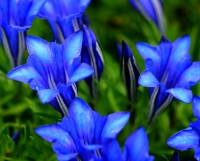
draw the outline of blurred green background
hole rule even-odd
[[[136,12],[126,0],[118,0],[114,1],[102,0],[93,0],[87,9],[86,14],[90,21],[90,27],[96,35],[102,50],[105,62],[105,66],[103,75],[101,81],[96,83],[100,93],[99,100],[95,101],[90,97],[85,81],[79,82],[79,96],[89,103],[92,107],[102,115],[106,115],[118,111],[127,111],[130,106],[132,114],[129,122],[117,138],[122,146],[125,140],[132,132],[140,126],[144,126],[149,136],[149,142],[150,154],[155,155],[155,161],[159,161],[170,160],[174,150],[166,145],[166,140],[175,133],[187,127],[191,121],[196,120],[193,116],[191,106],[176,100],[159,115],[152,125],[147,125],[147,114],[148,102],[147,89],[143,87],[138,88],[139,92],[137,102],[134,104],[128,101],[125,88],[120,71],[120,65],[116,50],[116,43],[125,40],[131,48],[142,72],[144,69],[144,61],[136,50],[135,42],[145,42],[154,45],[158,44],[161,37],[156,27],[152,22],[145,19],[140,13]],[[10,69],[8,60],[1,47],[0,54],[0,160],[5,161],[53,161],[57,159],[51,148],[51,144],[45,141],[34,133],[34,129],[40,125],[56,123],[61,119],[60,115],[49,105],[40,103],[36,92],[31,90],[29,86],[6,78],[6,74]],[[200,35],[200,0],[194,0],[190,1],[186,0],[163,0],[163,4],[166,24],[166,36],[171,42],[179,37],[188,34],[191,38],[191,44],[190,53],[194,62],[200,60],[200,43],[199,39]],[[45,20],[35,19],[32,28],[29,29],[28,34],[38,36],[52,42],[52,34],[50,28]],[[180,152],[181,161],[194,160],[193,155],[193,150]],[[10,137],[20,128],[20,139],[16,144]],[[199,84],[192,88],[195,95],[200,95],[200,86]],[[27,54],[24,59],[24,64],[26,61]]]

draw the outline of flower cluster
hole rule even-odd
[[[144,128],[142,127],[135,130],[126,140],[122,151],[116,138],[121,131],[125,126],[131,116],[131,112],[117,112],[103,116],[91,108],[85,101],[78,97],[78,92],[77,83],[81,80],[85,79],[90,91],[92,97],[97,100],[99,94],[94,81],[100,81],[104,66],[104,62],[103,55],[94,32],[91,30],[83,20],[85,11],[91,0],[3,0],[0,4],[0,40],[11,64],[12,70],[6,74],[8,78],[30,85],[31,90],[36,90],[40,100],[43,103],[50,103],[61,115],[61,122],[41,126],[36,128],[35,132],[45,140],[52,143],[52,147],[59,161],[117,161],[153,161],[155,157],[149,154],[149,147],[148,138]],[[162,36],[160,42],[157,46],[152,46],[146,43],[139,42],[135,45],[139,53],[145,61],[145,71],[141,74],[136,60],[132,53],[131,48],[123,41],[119,51],[121,73],[127,92],[129,103],[137,103],[137,89],[139,85],[148,87],[150,100],[148,116],[149,122],[152,122],[159,113],[171,103],[174,98],[188,104],[192,102],[194,115],[197,119],[197,121],[190,123],[189,127],[177,133],[168,139],[167,144],[172,147],[179,150],[185,150],[193,148],[195,152],[194,158],[200,161],[200,97],[194,96],[190,87],[196,85],[200,79],[200,62],[191,62],[191,56],[189,55],[190,43],[190,37],[187,35],[177,39],[173,42]],[[159,29],[161,34],[165,35],[163,12],[162,4],[161,0],[129,0],[133,7],[155,23]],[[27,35],[26,31],[31,27],[32,22],[36,16],[49,22],[54,38],[55,42],[48,42],[38,37]],[[179,155],[176,149],[170,161],[180,161]],[[27,63],[22,65],[22,58],[27,48],[28,54]],[[16,143],[19,139],[20,129],[11,137]]]

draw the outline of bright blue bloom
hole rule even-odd
[[[149,109],[149,119],[151,120],[166,107],[167,107],[174,97],[186,103],[190,103],[192,99],[192,93],[190,87],[196,84],[200,79],[200,62],[190,62],[191,58],[189,54],[190,42],[190,36],[183,36],[172,43],[163,37],[162,38],[160,44],[157,46],[153,47],[148,44],[144,43],[137,43],[137,48],[139,52],[143,58],[146,62],[145,67],[146,65],[146,70],[140,75],[139,80],[139,84],[146,87],[149,87],[149,94],[150,98]]]
[[[189,128],[187,128],[175,134],[171,137],[168,139],[167,144],[172,147],[179,150],[186,150],[192,148],[194,149],[195,153],[194,157],[199,161],[200,161],[200,97],[194,96],[192,101],[193,107],[193,111],[194,115],[197,119],[197,121],[190,123]]]
[[[148,138],[144,128],[142,127],[140,128],[139,128],[128,137],[125,143],[124,152],[123,154],[121,151],[121,150],[120,146],[116,140],[114,139],[110,139],[105,142],[101,150],[102,157],[103,158],[99,159],[95,157],[94,161],[152,161],[154,160],[154,156],[149,156],[148,151]]]
[[[134,8],[138,11],[147,19],[149,19],[155,23],[160,31],[161,34],[164,35],[165,35],[164,17],[163,13],[162,0],[129,0],[129,1]]]
[[[50,43],[42,39],[35,37],[31,36],[27,36],[26,43],[29,54],[27,64],[22,65],[11,70],[7,75],[8,78],[19,81],[25,83],[30,84],[30,86],[33,90],[37,90],[39,97],[42,103],[49,103],[64,115],[67,115],[67,108],[73,99],[76,97],[77,93],[75,82],[77,82],[93,74],[93,69],[88,65],[84,63],[80,63],[81,58],[80,56],[82,45],[83,33],[80,31],[73,34],[66,39],[62,44]]]
[[[24,54],[25,50],[25,37],[26,33],[25,31],[31,27],[31,24],[34,19],[37,15],[40,9],[43,5],[46,0],[2,0],[0,4],[0,40],[8,57],[9,58],[11,67],[13,67],[21,64],[22,55]]]
[[[78,158],[83,161],[90,160],[94,155],[97,157],[101,155],[99,148],[101,148],[104,142],[109,138],[115,139],[118,134],[123,128],[127,122],[130,116],[130,112],[118,112],[111,114],[107,116],[101,116],[96,112],[91,109],[88,104],[79,98],[77,98],[70,104],[69,110],[68,117],[63,117],[63,120],[57,124],[51,125],[46,125],[35,129],[36,133],[46,140],[53,143],[53,149],[57,156],[58,160],[68,160]]]
[[[180,159],[179,155],[178,150],[175,150],[173,155],[170,161],[180,161]]]
[[[139,79],[140,72],[138,66],[130,48],[129,47],[124,40],[123,42],[122,40],[122,46],[121,63],[121,71],[123,78],[124,82],[126,86],[128,97],[130,101],[135,102],[137,97],[138,77]]]
[[[75,0],[77,1],[71,0],[64,1],[62,0],[48,0],[45,4],[39,15],[40,18],[44,18],[47,19],[50,24],[55,40],[62,43],[68,36],[77,31],[81,29],[82,29],[84,33],[83,48],[81,53],[82,61],[90,65],[94,68],[94,75],[86,80],[90,90],[90,92],[93,98],[98,98],[97,93],[98,95],[97,89],[95,85],[95,80],[99,81],[102,74],[104,63],[104,62],[101,50],[94,34],[91,30],[84,25],[83,24],[82,19],[84,19],[84,16],[82,16],[86,8],[90,2],[90,0]]]

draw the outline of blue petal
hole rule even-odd
[[[192,100],[192,103],[193,113],[196,118],[200,119],[200,97],[196,96],[194,96]]]
[[[82,45],[83,36],[83,32],[81,31],[79,31],[75,33],[70,36],[64,41],[62,45],[63,47],[63,60],[65,64],[66,68],[68,68],[71,64],[74,58],[76,58],[80,56]]]
[[[40,75],[37,72],[37,71],[28,64],[24,64],[24,65],[19,66],[11,70],[7,75],[8,78],[22,82],[27,84],[30,83],[31,80],[34,79],[41,79]]]
[[[102,158],[106,161],[123,161],[122,156],[122,154],[119,143],[114,139],[110,139],[106,141],[103,145],[103,147],[101,151],[102,151],[103,156]]]
[[[40,90],[38,91],[38,95],[42,103],[48,103],[54,99],[60,92],[61,91],[49,89],[43,89],[45,90]]]
[[[148,87],[156,87],[160,84],[156,77],[150,72],[151,71],[146,70],[140,75],[138,82],[140,85]]]
[[[194,148],[199,146],[199,136],[197,132],[191,128],[186,128],[188,129],[185,129],[175,134],[171,137],[168,139],[167,143],[169,146],[179,150],[186,150],[190,148]]]
[[[144,60],[149,59],[150,59],[154,62],[153,63],[155,69],[155,73],[153,73],[156,77],[160,72],[160,67],[161,69],[160,62],[161,64],[161,59],[156,48],[157,47],[153,47],[145,43],[136,43],[137,50],[138,50],[140,54],[143,58]]]
[[[194,148],[195,154],[194,156],[197,160],[198,161],[200,160],[200,148],[198,147],[196,148]]]
[[[123,129],[127,122],[130,116],[130,113],[128,112],[115,112],[117,113],[110,114],[108,117],[104,127],[102,131],[101,137],[101,141],[103,142],[108,138],[114,138],[112,139],[116,138],[116,137],[121,130]]]
[[[87,77],[92,75],[94,71],[92,67],[87,64],[83,63],[81,63],[81,65],[75,70],[73,74],[70,78],[69,80],[69,84],[68,85],[72,84],[73,83],[77,82]]]
[[[79,154],[77,153],[65,154],[57,153],[56,155],[59,161],[68,161],[74,158],[75,160],[75,157]]]
[[[84,148],[88,150],[97,150],[103,147],[101,146],[103,145],[93,144],[91,145],[84,145]]]
[[[65,149],[65,145],[64,147],[60,142],[56,141],[52,146],[54,152],[57,153],[67,154],[70,153],[66,147]]]
[[[28,59],[28,64],[35,68],[35,69],[47,82],[47,74],[49,74],[49,70],[51,71],[54,60],[54,52],[49,43],[46,41],[42,39],[35,37],[31,36],[27,36],[26,41],[27,48],[30,56]]]
[[[76,149],[75,145],[73,140],[67,131],[65,131],[60,125],[54,124],[56,125],[47,125],[39,127],[35,129],[35,132],[44,139],[48,141],[49,142],[58,142],[64,146],[69,151],[75,151]]]
[[[196,84],[197,84],[197,83],[200,79],[200,62],[193,62],[192,65],[189,66],[183,73],[180,77],[177,84],[178,87],[187,87],[187,85],[192,86]]]
[[[170,93],[172,96],[186,103],[190,103],[192,100],[192,94],[191,90],[189,90],[182,88],[174,88],[166,90],[166,92]]]
[[[97,144],[101,144],[101,134],[107,120],[108,116],[100,116],[98,115],[96,120],[95,127],[94,139]]]
[[[68,87],[67,85],[60,83],[57,85],[58,89],[61,93],[64,98],[65,102],[66,101],[68,108],[69,106],[73,100],[74,100],[77,95],[77,89],[75,84],[72,85]]]
[[[149,160],[153,160],[154,158],[153,156],[149,156],[148,153],[148,138],[144,128],[142,127],[138,129],[128,137],[125,143],[126,159],[126,160],[139,161],[146,161],[147,159]]]
[[[78,132],[79,136],[80,139],[85,141],[89,144],[90,144],[93,138],[95,125],[95,116],[94,116],[96,112],[93,111],[88,104],[81,99],[80,98],[76,98],[71,104],[69,108],[69,112],[68,116],[73,119],[75,126]]]

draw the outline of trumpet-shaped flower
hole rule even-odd
[[[160,0],[129,0],[129,1],[134,8],[138,11],[147,19],[149,19],[155,23],[160,31],[161,34],[164,35],[165,35],[164,17],[163,13],[162,2],[161,0]]]
[[[145,61],[146,70],[141,74],[138,81],[141,86],[149,87],[150,102],[149,105],[149,119],[151,120],[162,110],[169,105],[173,98],[176,98],[186,103],[190,103],[192,98],[192,93],[190,87],[196,84],[200,79],[200,62],[190,62],[191,56],[188,54],[190,46],[190,36],[183,36],[172,43],[163,37],[162,38],[160,44],[157,46],[153,47],[145,43],[137,43],[137,48],[139,52]]]
[[[34,19],[37,15],[40,9],[43,5],[46,0],[2,0],[0,4],[0,39],[5,51],[8,56],[10,63],[11,67],[13,67],[21,64],[21,62],[22,56],[25,51],[25,31],[31,27],[31,24]]]
[[[193,107],[193,112],[194,116],[197,118],[197,121],[190,123],[189,128],[187,128],[175,134],[171,137],[168,139],[167,144],[172,147],[178,150],[186,150],[192,148],[194,149],[195,153],[194,157],[199,161],[200,161],[200,143],[199,145],[200,139],[200,97],[194,96],[192,101]]]
[[[35,37],[31,36],[27,36],[26,43],[29,54],[27,64],[22,65],[11,70],[7,75],[8,78],[19,81],[25,83],[30,84],[30,86],[33,90],[37,90],[39,97],[42,103],[49,103],[64,115],[67,115],[67,108],[70,104],[77,94],[75,82],[76,82],[89,76],[93,74],[93,69],[89,65],[80,62],[81,58],[80,56],[82,45],[83,33],[80,31],[73,34],[64,41],[63,44],[49,43],[42,39]]]
[[[78,30],[82,29],[84,33],[83,46],[81,54],[82,62],[88,63],[90,65],[94,68],[94,75],[86,80],[87,83],[89,87],[91,95],[95,98],[97,98],[97,89],[95,85],[95,80],[100,80],[101,75],[103,70],[104,62],[101,50],[94,34],[91,30],[84,25],[81,27],[83,22],[79,22],[82,20],[82,16],[86,8],[90,2],[90,0],[75,0],[77,1],[69,0],[65,1],[61,0],[50,0],[45,3],[45,4],[39,15],[40,18],[44,18],[47,19],[50,24],[52,30],[56,41],[62,43],[64,39],[65,39],[74,32],[78,31]]]
[[[36,133],[46,140],[53,143],[53,150],[56,152],[58,160],[68,160],[72,159],[76,157],[79,158],[76,160],[90,160],[94,155],[98,158],[101,154],[99,149],[107,139],[111,138],[115,139],[118,134],[126,124],[129,118],[130,114],[127,112],[118,112],[111,114],[107,116],[101,116],[96,112],[91,109],[88,104],[79,98],[76,98],[71,104],[69,108],[69,113],[68,117],[63,117],[63,120],[57,124],[51,125],[46,125],[35,129]]]
[[[122,41],[122,46],[121,63],[121,71],[123,78],[124,82],[126,86],[128,97],[130,101],[135,102],[136,98],[137,98],[137,94],[138,80],[140,73],[138,66],[130,48],[129,47],[126,43],[127,42]]]
[[[124,152],[123,154],[118,143],[115,139],[110,139],[106,141],[101,149],[101,159],[96,158],[93,160],[100,161],[142,161],[152,161],[154,160],[154,156],[149,156],[148,151],[148,138],[144,128],[143,127],[139,128],[128,137],[125,143]]]

